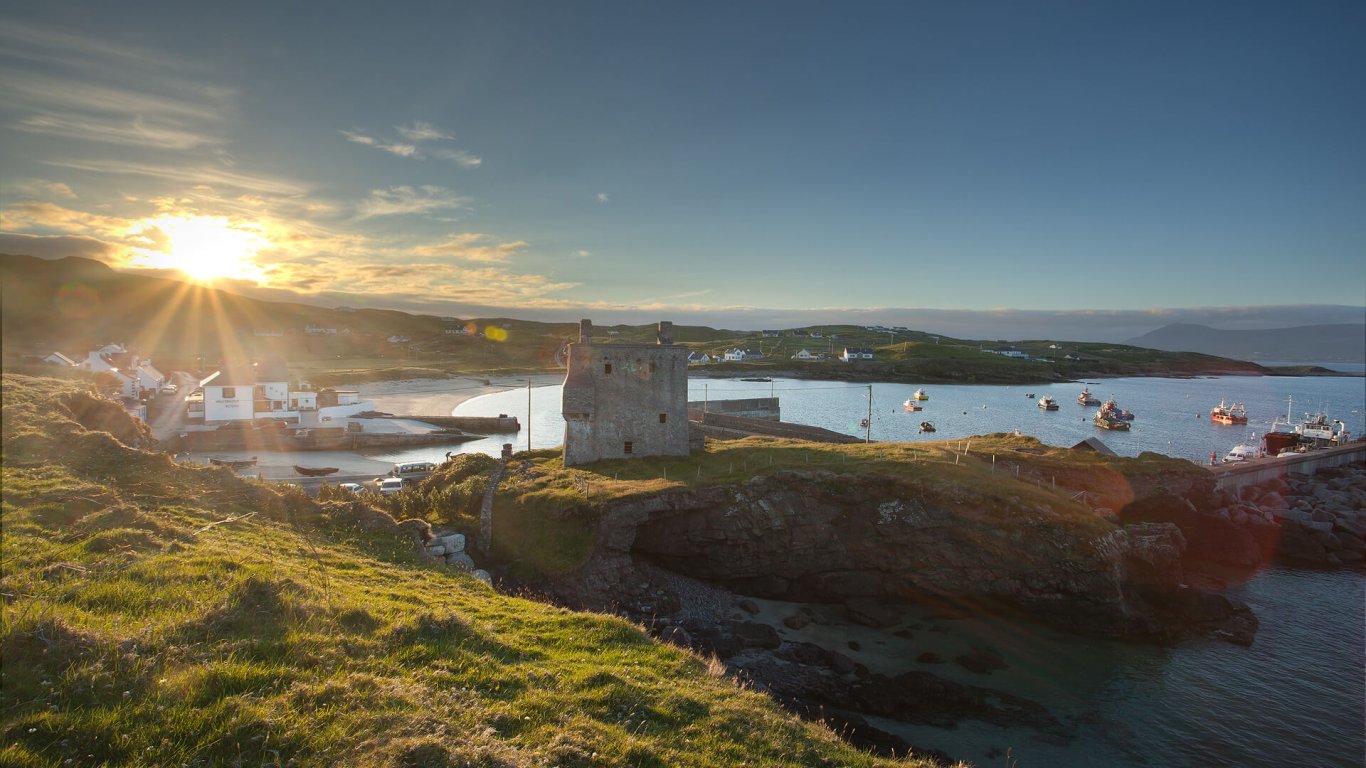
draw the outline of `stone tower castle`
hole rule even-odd
[[[579,340],[569,345],[568,369],[563,389],[562,413],[566,423],[563,465],[581,465],[602,459],[638,456],[687,455],[689,451],[687,411],[687,348],[672,344],[672,322],[659,322],[656,344],[628,343],[593,343],[591,320],[581,320]]]

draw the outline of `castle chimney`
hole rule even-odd
[[[673,342],[672,327],[672,321],[659,321],[657,328],[657,344],[664,345],[671,345]]]
[[[579,333],[579,343],[586,344],[591,344],[592,340],[592,321],[589,319],[581,319]]]

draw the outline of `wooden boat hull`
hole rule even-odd
[[[230,460],[210,458],[209,463],[216,466],[226,466],[235,469],[257,465],[257,459],[254,458],[246,460]]]
[[[312,468],[295,465],[293,467],[296,472],[304,476],[317,477],[330,475],[339,471],[339,468],[333,467]]]

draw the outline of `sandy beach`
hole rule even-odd
[[[468,400],[481,396],[526,387],[529,378],[533,387],[557,385],[563,382],[564,374],[556,372],[522,376],[460,377],[445,379],[423,379],[365,383],[356,388],[363,399],[372,401],[376,410],[400,416],[428,416],[443,417],[452,415],[455,407]]]

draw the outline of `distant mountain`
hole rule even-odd
[[[1131,345],[1163,350],[1196,352],[1252,361],[1321,362],[1363,362],[1366,358],[1366,324],[1311,325],[1261,330],[1220,330],[1202,325],[1178,323],[1168,325],[1127,341]]]

